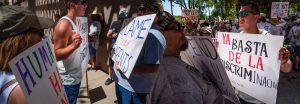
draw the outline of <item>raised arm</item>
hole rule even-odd
[[[56,26],[54,32],[54,47],[55,53],[57,60],[63,60],[67,58],[69,56],[80,46],[82,38],[77,34],[73,31],[72,30],[71,26],[68,22],[67,20],[61,20]],[[71,41],[70,39],[71,37]]]

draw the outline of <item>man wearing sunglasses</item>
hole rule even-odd
[[[76,104],[78,95],[79,93],[80,84],[82,77],[82,70],[80,64],[78,64],[77,55],[77,48],[80,46],[82,39],[80,35],[76,33],[77,29],[76,22],[76,17],[84,16],[86,8],[87,8],[86,1],[84,0],[64,0],[65,4],[65,5],[68,10],[67,14],[60,19],[57,24],[54,31],[54,48],[56,57],[58,61],[57,63],[58,65],[59,72],[60,72],[64,87],[67,94],[68,98],[70,104]]]
[[[258,29],[257,24],[258,20],[260,17],[260,13],[259,8],[257,4],[252,2],[247,2],[242,5],[242,6],[239,13],[238,12],[239,22],[239,26],[240,26],[242,30],[241,34],[242,33],[252,34],[271,35],[270,33],[265,30],[262,30]],[[292,66],[291,61],[289,58],[289,51],[285,48],[281,48],[279,54],[279,58],[281,62],[280,70],[283,72],[290,72]],[[242,92],[239,92],[239,94],[240,100],[242,104],[259,104],[264,103]]]

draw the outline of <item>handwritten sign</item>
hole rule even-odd
[[[18,55],[9,62],[9,65],[17,80],[29,102],[27,103],[32,104],[42,104],[46,102],[50,104],[68,104],[68,99],[61,81],[60,75],[58,71],[56,61],[55,54],[51,45],[49,38],[46,39],[31,47],[26,50]]]
[[[134,18],[118,35],[117,41],[116,42],[113,47],[115,51],[113,57],[112,56],[113,61],[117,62],[119,64],[116,64],[128,79],[133,69],[141,50],[146,39],[148,35],[148,33],[151,27],[153,22],[156,15],[157,14],[152,14],[150,15],[142,16]]]
[[[87,17],[76,17],[77,30],[78,28],[77,32],[82,38],[82,42],[79,48],[78,48],[79,50],[77,54],[78,57],[80,58],[78,62],[82,62],[78,64],[81,64],[82,74],[83,75],[84,75],[88,67],[88,63],[90,58],[89,52],[88,41],[88,28]]]
[[[271,14],[271,18],[273,18],[282,17],[280,18],[288,17],[288,12],[289,2],[272,2]]]
[[[193,22],[197,22],[199,18],[198,11],[197,9],[183,9],[182,12],[182,21],[185,22],[189,20],[191,20]]]
[[[278,59],[280,49],[283,45],[283,37],[281,36],[262,35],[252,34],[245,34],[233,33],[219,32],[218,37],[219,46],[218,51],[219,54],[226,71],[233,86],[239,90],[263,102],[270,104],[275,104],[276,102],[277,91],[278,83],[280,68],[280,62]]]
[[[188,38],[189,45],[188,49],[182,52],[181,55],[182,60],[189,64],[190,65],[196,68],[201,72],[205,73],[215,84],[221,91],[224,97],[236,104],[240,104],[238,98],[234,92],[233,88],[221,62],[216,49],[215,50],[214,45],[212,41],[209,37],[197,36],[186,36],[187,40]]]

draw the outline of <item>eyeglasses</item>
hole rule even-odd
[[[255,15],[258,13],[251,11],[241,11],[237,13],[237,17],[246,17],[250,14],[248,13],[251,13]]]

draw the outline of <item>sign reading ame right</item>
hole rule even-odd
[[[124,28],[118,35],[117,41],[116,42],[113,47],[114,51],[112,58],[115,63],[115,67],[116,65],[128,79],[133,69],[139,55],[146,39],[148,35],[148,33],[156,16],[156,14],[152,14],[150,15],[140,16],[135,18],[126,26]]]

